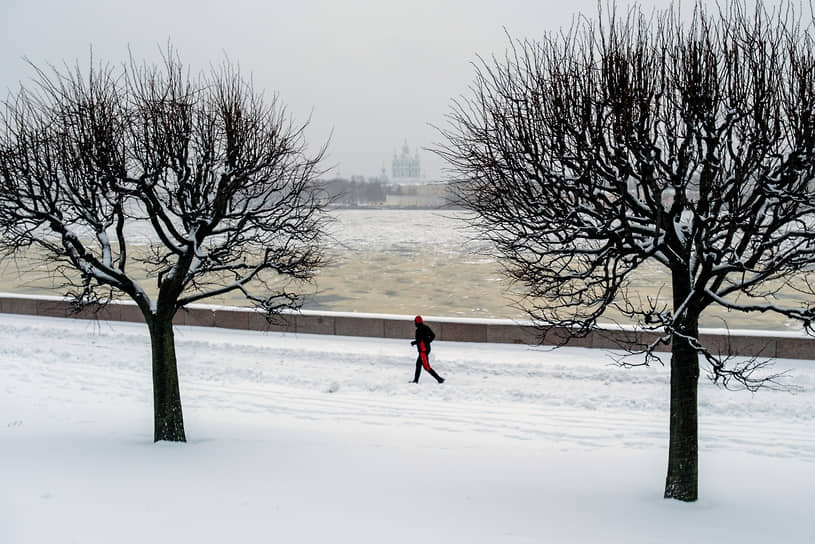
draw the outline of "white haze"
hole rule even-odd
[[[452,99],[466,92],[473,76],[472,61],[504,52],[508,34],[520,38],[540,38],[544,33],[568,26],[578,12],[595,16],[597,1],[545,2],[530,0],[444,0],[385,1],[377,0],[266,2],[247,0],[143,0],[135,3],[112,0],[1,0],[0,5],[0,93],[4,94],[32,76],[32,71],[22,59],[26,57],[38,65],[87,64],[91,45],[96,58],[116,64],[126,60],[129,46],[137,59],[158,60],[158,49],[170,40],[195,72],[228,56],[270,94],[276,90],[297,120],[312,119],[309,141],[315,150],[332,135],[327,166],[336,166],[335,174],[377,176],[384,164],[389,174],[392,155],[406,139],[411,148],[430,146],[439,139],[431,124],[442,125]],[[427,179],[438,178],[441,168],[440,160],[427,151],[419,152]],[[668,7],[669,0],[642,2],[646,9]],[[624,10],[631,2],[620,0],[617,7]]]

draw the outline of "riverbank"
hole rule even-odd
[[[465,213],[457,211],[367,210],[332,210],[328,227],[328,264],[317,273],[314,284],[305,287],[304,309],[320,311],[395,314],[405,315],[426,314],[459,318],[524,320],[528,317],[517,305],[523,294],[501,273],[501,265],[489,252],[489,247],[464,220]],[[22,294],[61,295],[65,292],[53,286],[63,279],[53,276],[42,263],[21,257],[17,261],[6,259],[0,266],[0,291]],[[773,314],[730,312],[714,307],[703,313],[701,327],[800,332],[801,324]],[[667,294],[671,293],[666,272],[654,263],[647,263],[631,278],[630,293],[643,299],[659,300],[668,306]],[[213,305],[248,306],[240,293],[206,300]],[[805,302],[801,293],[786,289],[776,295],[779,304],[800,304]],[[607,323],[626,323],[626,318],[612,309],[605,317]],[[154,291],[155,280],[142,273],[140,277],[148,292]]]

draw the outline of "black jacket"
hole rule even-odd
[[[419,352],[423,351],[421,346],[425,346],[425,352],[430,354],[431,348],[431,343],[435,338],[434,332],[426,324],[422,323],[416,326],[415,339],[417,348]]]

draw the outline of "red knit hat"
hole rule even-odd
[[[423,320],[421,316],[419,315],[417,315],[414,319],[415,324],[422,324],[423,322]]]

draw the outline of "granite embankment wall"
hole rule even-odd
[[[388,338],[412,338],[414,329],[411,316],[304,311],[283,314],[269,324],[263,314],[250,309],[197,305],[178,312],[174,320],[177,325],[206,326],[248,330]],[[815,359],[815,338],[789,333],[770,331],[711,331],[703,331],[702,340],[713,352],[742,356],[756,356],[766,358],[784,358]],[[128,302],[115,302],[95,311],[88,309],[76,314],[67,300],[57,297],[16,295],[0,293],[0,313],[71,318],[140,322],[144,319],[135,304]],[[478,320],[447,318],[434,318],[429,316],[425,318],[437,334],[437,339],[447,341],[512,343],[538,344],[537,330],[531,325],[505,320]],[[613,349],[637,335],[637,339],[656,339],[652,333],[635,333],[618,327],[594,331],[586,337],[572,340],[569,345],[579,347]],[[559,331],[553,330],[547,337],[545,344],[557,344],[559,339]],[[660,351],[669,351],[671,346],[661,345]]]

